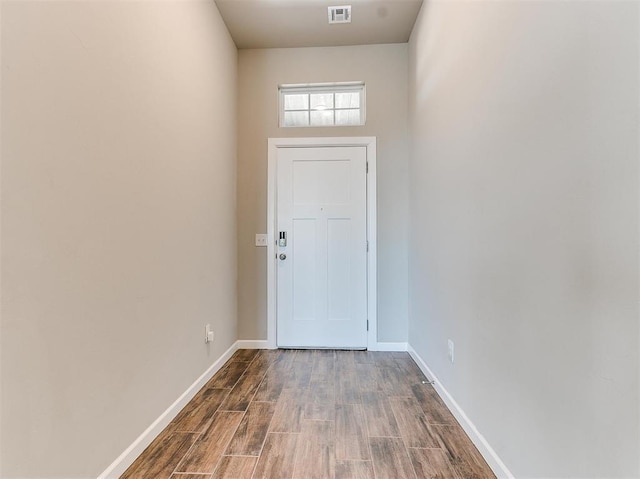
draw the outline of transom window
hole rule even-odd
[[[280,108],[280,127],[350,126],[365,125],[365,85],[361,82],[351,82],[349,83],[337,83],[298,85],[283,85],[279,86]]]

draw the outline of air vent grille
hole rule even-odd
[[[351,23],[351,8],[350,4],[345,6],[332,6],[328,7],[328,18],[329,24],[347,23]]]

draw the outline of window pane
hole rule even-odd
[[[308,104],[309,94],[286,94],[284,97],[284,110],[308,110]]]
[[[308,126],[309,124],[309,111],[302,111],[300,112],[284,112],[284,121],[283,126],[287,127]]]
[[[357,125],[361,124],[360,115],[360,110],[356,109],[352,109],[348,110],[336,110],[336,118],[335,125]]]
[[[311,109],[321,110],[332,109],[334,108],[333,103],[333,93],[311,94]]]
[[[333,116],[334,110],[327,110],[325,111],[311,111],[311,126],[331,126],[334,124],[334,120]]]
[[[347,83],[337,83],[286,85],[279,85],[280,102],[279,123],[280,127],[299,127],[312,126],[316,127],[345,126],[361,125],[364,121],[364,114],[363,110],[365,106],[364,89],[364,84],[351,82]]]
[[[335,108],[360,108],[360,92],[350,92],[348,93],[335,93]]]

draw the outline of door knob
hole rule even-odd
[[[282,253],[279,255],[279,259],[281,260],[285,260],[286,258],[286,254]]]

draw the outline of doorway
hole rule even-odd
[[[269,139],[268,170],[268,347],[370,349],[376,341],[375,234],[375,137],[359,138],[329,138]]]

